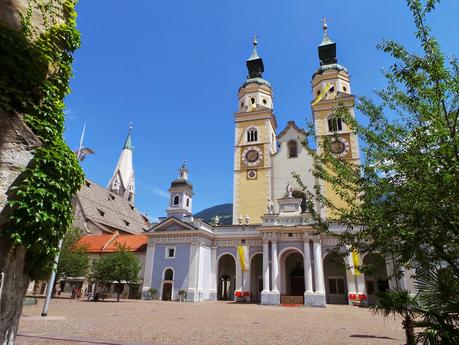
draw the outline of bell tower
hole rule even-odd
[[[341,118],[334,116],[334,109],[339,105],[344,105],[348,110],[351,116],[355,117],[354,107],[355,103],[355,97],[351,92],[351,88],[349,74],[346,68],[337,63],[336,44],[329,38],[328,31],[328,26],[324,17],[323,22],[323,37],[322,41],[318,47],[318,53],[320,61],[320,67],[313,75],[312,80],[313,100],[311,104],[316,134],[318,141],[318,150],[325,149],[320,143],[321,139],[328,136],[335,137],[328,149],[338,156],[344,159],[358,164],[360,163],[358,139],[356,135],[346,124]],[[325,195],[337,205],[343,205],[343,201],[334,193],[331,186],[325,185]]]
[[[178,178],[171,182],[171,186],[169,190],[170,195],[169,202],[169,206],[167,210],[167,216],[176,218],[182,220],[192,215],[192,207],[193,187],[188,178],[189,171],[184,162],[180,169],[178,170],[179,174]]]
[[[233,224],[238,224],[238,219],[244,219],[246,223],[257,224],[262,222],[261,217],[265,212],[267,199],[272,199],[272,162],[271,155],[276,152],[276,137],[275,132],[277,125],[275,116],[273,112],[273,95],[270,83],[263,79],[264,66],[262,58],[257,53],[257,41],[255,36],[253,40],[253,51],[246,63],[248,71],[247,79],[238,90],[238,111],[234,114],[235,124],[234,176],[233,213]]]

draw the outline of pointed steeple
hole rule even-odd
[[[132,149],[132,137],[131,139],[132,127],[133,129],[132,125],[129,126],[128,135],[125,142],[123,149],[133,150]]]
[[[328,65],[337,63],[336,52],[336,43],[331,40],[328,34],[328,30],[327,19],[323,17],[323,27],[322,25],[323,33],[323,37],[322,41],[318,47],[319,58],[320,60],[320,65]]]
[[[262,74],[264,71],[264,67],[262,58],[258,55],[256,48],[258,44],[256,35],[254,35],[253,42],[253,50],[251,55],[248,60],[247,58],[246,64],[248,71],[248,75],[247,79],[260,78],[262,78]]]
[[[119,158],[118,162],[113,175],[108,184],[107,189],[112,192],[118,195],[122,198],[127,200],[134,205],[135,190],[134,169],[133,170],[132,157],[133,153],[132,148],[132,127],[130,124],[127,137]]]

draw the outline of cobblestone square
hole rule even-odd
[[[17,339],[17,345],[48,344],[52,345],[107,344],[117,345],[138,344],[160,345],[203,344],[221,345],[232,344],[307,344],[311,345],[328,344],[345,345],[356,344],[404,344],[404,333],[399,320],[387,319],[374,315],[367,309],[341,305],[328,305],[324,308],[265,306],[254,304],[238,304],[229,302],[213,302],[189,303],[131,300],[95,302],[59,299],[51,301],[48,318],[40,317],[43,300],[39,300],[38,305],[24,306]]]

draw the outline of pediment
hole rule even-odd
[[[173,217],[170,217],[159,223],[152,228],[151,227],[150,232],[183,231],[193,231],[197,230],[196,228],[189,224],[178,219]]]

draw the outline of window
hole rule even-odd
[[[345,294],[344,283],[344,279],[342,278],[330,278],[328,279],[329,287],[329,293],[332,294]]]
[[[130,221],[129,223],[128,221],[123,219],[125,225],[128,226],[130,225]]]
[[[87,187],[91,187],[91,183],[89,181],[85,181],[85,184]]]
[[[99,211],[100,216],[102,216],[102,218],[105,214],[106,213],[98,208],[97,209],[98,213]]]
[[[166,247],[165,250],[165,257],[168,258],[175,258],[175,247]]]
[[[250,100],[252,105],[256,104],[255,103],[255,99],[253,96]]]
[[[263,99],[263,104],[266,105],[267,104],[267,100],[265,99]]]
[[[338,117],[338,118],[333,117],[333,115],[328,118],[328,128],[329,132],[331,132],[342,131],[343,129],[342,123],[342,119]]]
[[[188,197],[186,200],[186,205],[188,208],[190,204],[190,200]]]
[[[288,148],[288,156],[289,158],[293,158],[297,157],[297,142],[294,140],[292,140],[287,143]]]
[[[255,128],[249,128],[247,131],[247,142],[254,142],[258,140],[257,135],[257,129]]]
[[[173,205],[179,205],[180,198],[178,195],[174,197],[173,201]]]
[[[169,268],[165,271],[164,276],[164,280],[173,280],[173,270],[170,268]]]

